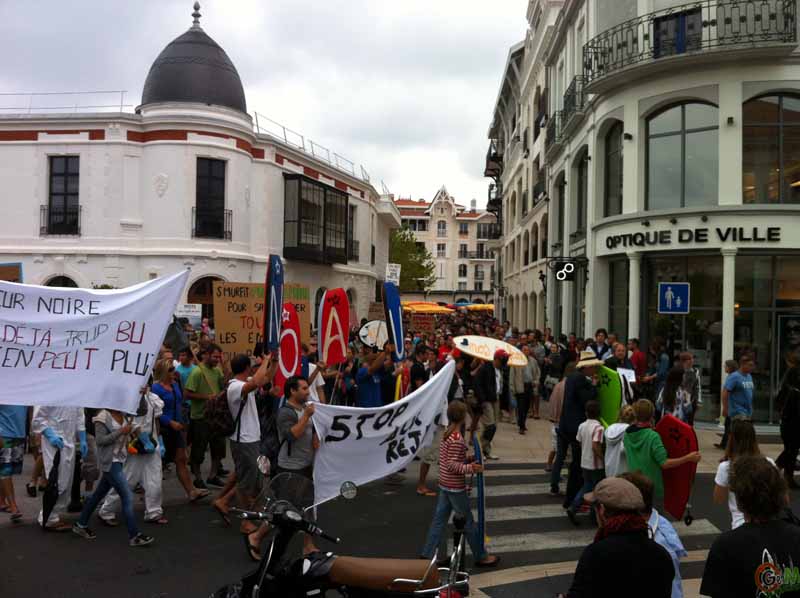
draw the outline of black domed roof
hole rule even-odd
[[[154,61],[147,76],[142,93],[142,105],[160,102],[191,102],[223,106],[247,113],[246,102],[243,87],[236,69],[224,50],[199,27],[199,6],[195,5],[195,23],[189,30],[169,43]]]

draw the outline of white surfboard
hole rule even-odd
[[[455,347],[466,354],[488,361],[492,360],[495,352],[499,349],[505,350],[509,355],[508,366],[521,367],[527,365],[527,358],[520,350],[508,343],[495,339],[487,337],[472,335],[465,336],[459,336],[454,339]]]
[[[386,323],[381,320],[372,320],[363,325],[359,331],[359,338],[362,343],[370,347],[376,347],[381,349],[388,340],[388,333]]]

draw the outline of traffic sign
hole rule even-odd
[[[690,283],[686,282],[658,282],[658,314],[687,315],[690,310]]]

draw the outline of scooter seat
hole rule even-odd
[[[439,573],[435,565],[428,571],[430,561],[419,559],[381,559],[346,557],[337,557],[333,563],[328,579],[337,586],[347,586],[383,592],[411,592],[422,589],[430,589],[438,587],[440,583]],[[397,579],[416,580],[422,580],[421,586],[416,583],[396,583]]]

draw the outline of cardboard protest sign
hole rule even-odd
[[[174,316],[179,319],[185,319],[194,330],[199,330],[202,323],[202,304],[195,304],[189,303],[181,304],[179,303],[176,307]]]
[[[315,413],[312,421],[321,445],[316,454],[314,465],[315,503],[339,496],[341,481],[346,480],[362,485],[396,472],[407,466],[419,450],[432,442],[436,425],[446,425],[447,393],[455,371],[455,362],[450,361],[429,381],[403,399],[382,407],[372,408],[359,408],[319,404],[315,405]]]
[[[284,302],[291,302],[296,310],[300,324],[300,337],[302,343],[308,343],[310,339],[311,327],[311,313],[309,289],[306,285],[284,283]]]
[[[385,313],[385,319],[387,326],[389,341],[395,345],[395,350],[392,356],[394,362],[402,361],[405,357],[402,308],[398,286],[391,282],[385,282],[383,286],[383,293]]]
[[[239,353],[251,355],[256,343],[262,341],[265,290],[263,285],[254,283],[215,282],[212,287],[213,293],[214,315],[216,336],[215,341],[228,359]]]
[[[265,310],[263,338],[265,339],[265,351],[272,351],[278,348],[282,317],[283,297],[283,266],[279,255],[270,254],[267,266],[265,289]]]
[[[280,345],[278,369],[273,380],[273,384],[283,393],[283,385],[288,378],[295,375],[300,375],[301,369],[301,357],[300,324],[298,316],[293,304],[288,302],[283,305],[281,321],[282,325],[280,337]]]
[[[367,318],[369,321],[376,320],[382,320],[385,316],[384,306],[382,302],[370,302]]]
[[[0,404],[110,408],[129,413],[135,412],[139,403],[140,389],[146,382],[188,277],[188,269],[174,275],[153,280],[123,289],[99,290],[46,287],[0,282]]]
[[[436,324],[435,316],[432,314],[428,314],[412,313],[410,319],[410,326],[414,332],[431,333],[435,332]]]
[[[23,282],[22,267],[22,263],[4,263],[0,265],[0,280],[11,282],[21,283]]]
[[[321,360],[328,365],[336,365],[344,362],[348,359],[346,354],[348,341],[349,305],[344,289],[339,288],[326,291],[322,298],[319,312],[318,347]]]

